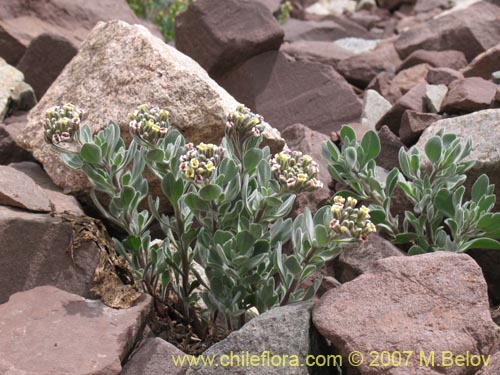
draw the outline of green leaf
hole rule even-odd
[[[496,240],[488,238],[482,237],[484,238],[478,238],[470,241],[466,243],[466,246],[462,249],[459,250],[461,251],[466,251],[470,249],[493,249],[497,250],[500,249],[500,242]]]
[[[376,225],[382,223],[384,223],[386,220],[386,213],[385,211],[380,209],[375,209],[377,210],[372,210],[370,211],[370,215],[372,223]]]
[[[184,181],[180,178],[176,179],[172,173],[167,173],[163,179],[161,184],[162,190],[165,195],[173,205],[176,205],[179,200],[184,192]]]
[[[125,186],[123,189],[121,196],[121,200],[124,207],[129,207],[130,204],[134,198],[135,194],[135,190],[134,188],[129,186]]]
[[[425,145],[425,152],[427,156],[431,162],[435,163],[439,161],[441,157],[443,149],[443,146],[441,138],[437,136],[434,136],[429,139]]]
[[[447,189],[440,189],[436,195],[434,200],[434,204],[436,208],[446,216],[452,218],[455,214],[455,207],[453,202],[452,195]]]
[[[472,187],[471,197],[473,201],[477,203],[483,196],[487,194],[488,189],[489,185],[489,179],[487,175],[483,174],[475,181]]]
[[[73,169],[77,170],[82,168],[83,164],[83,162],[80,156],[76,154],[66,154],[62,153],[61,155],[60,153],[61,158],[66,165],[72,169]]]
[[[211,184],[204,186],[199,192],[200,198],[208,202],[214,200],[218,198],[222,192],[222,190],[220,186],[212,184]]]
[[[340,155],[340,150],[339,152],[338,148],[333,142],[329,141],[324,141],[322,144],[322,154],[324,159],[330,162],[331,161],[337,161]]]
[[[246,171],[250,174],[254,171],[259,163],[263,158],[263,151],[257,148],[254,148],[249,150],[245,153],[243,160],[243,165]]]
[[[416,255],[425,254],[427,253],[424,249],[417,245],[414,245],[409,249],[408,254],[410,256]]]
[[[399,233],[401,234],[397,234],[392,242],[397,245],[400,244],[404,244],[409,243],[409,242],[414,240],[418,237],[417,234],[413,233]]]
[[[315,233],[317,242],[320,247],[324,247],[328,245],[329,241],[329,237],[328,232],[325,226],[323,225],[316,225],[315,228]]]
[[[353,147],[347,147],[345,150],[345,158],[349,168],[354,169],[356,165],[357,161],[357,153],[355,148]]]
[[[146,157],[147,160],[153,162],[162,162],[164,159],[165,155],[163,151],[159,149],[152,149],[147,152],[145,157]]]
[[[82,147],[80,153],[81,158],[85,161],[91,164],[97,164],[101,162],[102,158],[101,149],[96,145],[92,143],[85,143]]]
[[[191,210],[197,212],[195,211],[207,210],[208,208],[207,204],[196,194],[194,193],[188,193],[184,199],[184,202]]]
[[[356,141],[356,135],[354,130],[350,127],[346,125],[345,125],[341,127],[340,136],[343,144],[351,143],[355,143]]]
[[[295,256],[290,256],[285,262],[285,266],[289,269],[291,273],[297,276],[302,272],[302,268],[299,262],[296,258]]]
[[[380,154],[381,148],[380,140],[376,132],[371,130],[364,135],[362,140],[361,145],[365,153],[365,156],[367,161],[375,158]]]

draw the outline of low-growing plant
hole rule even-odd
[[[470,200],[464,199],[466,174],[474,165],[474,161],[466,159],[471,153],[472,143],[470,139],[462,140],[454,134],[444,134],[442,130],[428,140],[424,146],[426,162],[417,148],[406,151],[402,147],[399,152],[399,169],[395,168],[388,173],[384,181],[380,179],[375,159],[381,151],[380,139],[375,131],[368,131],[359,143],[354,132],[350,127],[344,126],[341,130],[341,150],[331,141],[323,143],[323,154],[328,162],[328,169],[334,180],[351,190],[337,193],[341,195],[353,195],[359,199],[370,203],[372,221],[387,232],[395,244],[409,244],[409,254],[418,254],[441,250],[461,252],[476,248],[500,249],[500,243],[496,239],[500,238],[500,214],[492,212],[496,198],[493,192],[494,188],[486,175],[482,175],[473,183]],[[413,206],[413,210],[405,212],[401,222],[391,214],[391,200],[395,196],[396,188],[400,189]]]
[[[272,156],[268,147],[260,148],[264,126],[263,119],[242,106],[228,116],[222,145],[186,143],[184,137],[169,124],[167,111],[142,105],[130,115],[129,131],[133,139],[128,147],[120,136],[120,128],[112,122],[95,136],[88,125],[79,126],[83,113],[74,105],[49,108],[45,125],[45,138],[60,155],[67,166],[84,171],[93,186],[91,196],[96,206],[106,218],[126,232],[125,239],[113,239],[118,253],[125,258],[144,288],[160,304],[169,306],[169,311],[193,325],[200,337],[216,322],[224,321],[228,330],[239,327],[253,314],[296,301],[312,298],[322,280],[317,278],[307,290],[302,289],[303,281],[341,251],[342,247],[364,239],[375,230],[367,207],[356,208],[357,200],[337,197],[333,205],[320,208],[313,216],[308,208],[293,220],[287,217],[291,211],[296,194],[321,187],[317,165],[310,156],[286,150]],[[160,211],[160,197],[152,197],[144,173],[147,167],[160,181],[164,197],[174,213],[168,216]],[[165,234],[161,239],[152,238],[149,228],[155,220]],[[283,252],[283,246],[289,242],[293,245],[290,253]],[[139,209],[147,197],[149,209]],[[209,315],[203,313],[200,299],[204,302]]]

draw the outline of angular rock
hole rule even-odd
[[[491,74],[491,78],[492,82],[498,85],[500,84],[500,71],[496,71]]]
[[[490,314],[485,282],[479,267],[468,255],[442,252],[406,257],[391,257],[376,262],[370,271],[352,281],[326,293],[313,309],[313,322],[323,336],[329,340],[334,348],[344,356],[353,351],[358,351],[366,358],[370,358],[370,352],[395,351],[434,352],[436,364],[442,362],[442,351],[450,351],[456,355],[474,354],[488,356],[500,348],[497,327],[493,322]],[[471,366],[441,367],[438,371],[421,363],[417,354],[409,358],[404,368],[391,366],[375,367],[370,366],[370,361],[365,361],[355,368],[349,367],[347,373],[374,374],[453,374],[462,375],[471,374],[479,369]]]
[[[377,122],[376,128],[380,129],[383,125],[387,125],[393,133],[398,134],[401,123],[402,116],[406,110],[411,110],[419,112],[425,112],[425,103],[424,99],[426,91],[427,84],[423,83],[416,86],[407,93],[393,105],[393,107]]]
[[[306,20],[299,20],[291,17],[283,26],[285,34],[284,40],[288,42],[303,41],[332,41],[350,36],[347,30],[342,26],[336,22],[331,20],[318,21]]]
[[[429,65],[425,64],[419,64],[403,70],[399,71],[396,75],[391,81],[389,91],[391,94],[390,98],[394,101],[398,100],[409,91],[417,85],[427,82],[425,80],[429,67]],[[402,95],[397,96],[398,92]]]
[[[338,63],[337,67],[337,71],[341,74],[351,83],[361,88],[365,88],[376,75],[384,71],[394,72],[401,62],[399,57],[394,48],[393,43],[388,41],[384,43],[380,43],[373,51],[362,53],[349,58],[345,59]]]
[[[346,248],[339,257],[335,258],[333,265],[334,272],[336,279],[342,283],[345,283],[353,280],[357,277],[371,269],[376,261],[393,256],[405,256],[405,254],[390,242],[376,234],[372,234],[358,246],[350,248]]]
[[[44,33],[32,40],[23,56],[17,65],[17,67],[24,75],[26,82],[29,83],[34,90],[37,98],[41,98],[50,86],[56,79],[66,65],[78,52],[77,48],[68,40],[61,36]]]
[[[406,4],[413,5],[418,1],[414,0],[377,0],[378,5],[379,7],[392,10]]]
[[[5,62],[1,57],[0,60],[0,121],[4,119],[11,112],[17,109],[22,110],[30,110],[36,102],[32,89],[24,83],[24,77],[21,72]]]
[[[480,77],[486,79],[490,79],[492,73],[499,70],[500,52],[500,44],[498,44],[475,57],[473,61],[464,69],[462,71],[465,77]]]
[[[26,115],[20,115],[12,116],[4,120],[4,124],[0,124],[0,164],[5,165],[14,162],[34,160],[31,154],[19,146],[16,140],[21,133],[23,132],[27,122]]]
[[[391,85],[391,80],[395,77],[394,73],[382,72],[377,75],[369,84],[365,90],[374,90],[383,96],[387,100],[392,104],[399,99],[402,95],[400,89],[396,87],[396,91],[392,92],[393,88]]]
[[[441,111],[452,113],[455,112],[471,112],[489,108],[494,100],[497,88],[497,85],[491,82],[478,77],[472,77],[452,82],[449,86],[449,90],[442,103]]]
[[[23,173],[16,170],[8,166],[0,166],[0,205],[4,205],[22,208],[30,211],[39,212],[51,212],[51,204],[44,190],[39,187],[32,179]]]
[[[6,302],[11,294],[44,285],[51,285],[69,292],[88,297],[94,296],[90,291],[93,286],[94,272],[97,266],[99,258],[99,249],[95,243],[89,239],[83,240],[73,236],[71,223],[60,217],[53,217],[47,214],[41,214],[29,213],[6,207],[0,206],[0,255],[2,259],[0,266],[0,272],[2,276],[2,287],[0,291],[0,303]],[[81,246],[71,250],[72,242],[76,244],[81,242]]]
[[[280,51],[298,60],[305,60],[330,65],[335,68],[336,68],[338,62],[349,57],[353,56],[353,54],[345,49],[330,42],[322,41],[298,41],[290,43],[286,43],[281,47]]]
[[[157,337],[145,339],[127,361],[123,367],[121,375],[184,375],[188,367],[187,363],[183,366],[175,366],[172,358],[175,356],[180,359],[188,356],[173,345]]]
[[[467,61],[463,53],[464,52],[453,50],[438,51],[418,50],[411,53],[402,63],[398,69],[400,71],[419,64],[427,64],[432,67],[444,67],[457,70],[461,69],[467,66]]]
[[[157,36],[161,36],[157,27],[144,20],[136,17],[126,2],[113,0],[90,1],[86,0],[46,0],[42,2],[26,0],[10,0],[0,2],[0,40],[7,40],[7,43],[0,43],[0,56],[15,65],[20,60],[31,41],[43,33],[49,33],[62,36],[69,40],[72,44],[78,47],[90,31],[99,21],[122,20],[132,24],[144,24]]]
[[[408,110],[404,112],[402,119],[400,130],[399,129],[400,140],[408,147],[413,145],[418,139],[424,130],[428,127],[433,123],[441,119],[443,117],[436,114],[426,113],[422,113]]]
[[[101,23],[93,30],[75,58],[70,62],[39,103],[30,113],[26,133],[20,140],[24,148],[31,150],[53,181],[67,192],[85,195],[91,186],[82,172],[69,170],[44,141],[41,124],[49,107],[59,103],[72,102],[85,110],[87,114],[86,122],[96,132],[104,128],[110,120],[114,120],[120,127],[124,135],[128,134],[128,114],[143,102],[169,109],[171,124],[177,128],[193,143],[206,142],[219,143],[223,135],[226,115],[235,109],[238,103],[230,95],[214,82],[198,64],[152,35],[142,26],[132,26],[120,21],[113,21],[108,23]],[[272,148],[278,148],[285,143],[275,135],[269,134]],[[150,186],[150,190],[155,191],[161,196],[159,186]]]
[[[425,100],[427,110],[432,113],[439,113],[441,110],[441,106],[444,99],[448,91],[447,85],[427,85]]]
[[[452,69],[446,68],[429,68],[427,73],[426,80],[429,84],[438,85],[442,84],[448,86],[452,82],[458,79],[463,79],[464,77],[462,73],[458,71]]]
[[[387,101],[384,97],[374,90],[366,90],[364,95],[363,102],[363,108],[362,113],[361,124],[366,126],[370,129],[374,130],[376,124],[392,107],[391,103]]]
[[[269,10],[273,14],[279,11],[281,4],[281,0],[254,0],[266,6]]]
[[[493,135],[500,132],[500,109],[489,109],[462,116],[440,120],[434,123],[425,130],[415,146],[423,155],[424,151],[424,146],[428,139],[438,132],[441,128],[445,133],[453,133],[465,140],[467,137],[471,137],[473,146],[471,153],[465,160],[474,160],[477,162],[472,169],[467,172],[468,177],[465,184],[469,192],[472,184],[481,174],[486,173],[490,179],[490,183],[495,184],[495,195],[500,194],[500,150],[497,146],[496,139]],[[500,208],[500,202],[497,200],[494,210],[498,211]],[[427,168],[429,163],[424,163],[422,167]]]
[[[375,39],[367,39],[351,37],[347,37],[345,38],[339,39],[333,42],[333,44],[341,47],[353,53],[354,54],[358,54],[372,51],[376,48],[380,41]]]
[[[496,92],[495,99],[496,102],[500,102],[500,87],[498,87]]]
[[[296,61],[286,57],[282,52],[268,52],[251,59],[220,79],[219,83],[238,100],[262,115],[270,123],[279,130],[296,123],[301,123],[314,130],[327,134],[340,128],[341,125],[353,121],[358,121],[361,114],[361,105],[349,84],[330,66],[304,61]],[[248,85],[242,85],[242,82],[252,82]]]
[[[239,330],[232,333],[225,339],[214,345],[202,354],[215,356],[215,361],[219,360],[221,355],[235,353],[247,352],[251,355],[257,355],[262,356],[263,351],[268,351],[274,355],[292,354],[297,356],[301,364],[305,362],[305,357],[310,354],[319,354],[317,350],[321,342],[318,338],[311,323],[311,315],[312,303],[304,302],[273,309],[253,319]],[[201,367],[191,367],[185,374],[230,374],[241,375],[250,373],[259,375],[276,374],[276,368],[269,366],[240,366]],[[310,374],[307,367],[298,366],[296,367],[283,367],[287,374]]]
[[[31,178],[44,193],[49,200],[53,211],[57,213],[67,213],[79,216],[83,216],[84,212],[75,197],[65,194],[54,184],[50,178],[37,163],[28,161],[20,162],[9,164],[9,167],[21,172]]]
[[[317,2],[310,6],[306,10],[306,14],[313,15],[321,16],[336,15],[342,15],[346,12],[354,12],[357,4],[355,0],[323,0]]]
[[[176,17],[175,28],[175,44],[177,49],[191,57],[213,76],[220,74],[256,55],[269,51],[279,49],[284,37],[284,32],[267,7],[261,3],[249,0],[221,0],[214,2],[210,0],[199,0],[191,4],[186,11]]]
[[[395,47],[401,58],[405,59],[413,52],[420,49],[437,51],[448,50],[457,50],[463,52],[469,62],[479,54],[496,45],[500,39],[500,24],[497,19],[500,15],[500,7],[493,2],[485,1],[479,1],[465,8],[433,19],[423,26],[411,29],[402,33],[395,43]]]
[[[388,170],[399,166],[398,154],[400,149],[404,146],[400,139],[385,125],[381,127],[378,133],[380,140],[381,146],[381,150],[380,154],[376,158],[377,165]]]
[[[490,361],[488,365],[483,367],[480,371],[475,374],[476,375],[496,375],[500,373],[500,352],[496,352],[498,353],[493,354]]]
[[[122,361],[134,344],[136,338],[143,328],[152,306],[150,296],[145,296],[131,309],[117,310],[107,307],[99,301],[88,300],[49,286],[44,286],[13,295],[7,303],[0,306],[0,350],[2,354],[0,361],[0,372],[5,374],[44,375],[64,374],[81,375],[120,375]]]

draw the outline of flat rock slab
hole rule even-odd
[[[17,207],[37,212],[51,212],[51,207],[50,202],[45,191],[38,186],[33,180],[25,174],[9,166],[0,166],[0,205],[5,205]]]
[[[121,370],[121,363],[132,347],[138,335],[142,330],[147,316],[151,310],[151,298],[145,296],[131,309],[117,310],[107,307],[99,301],[86,299],[60,290],[54,287],[44,286],[13,295],[8,302],[0,306],[0,373],[7,374],[40,375],[70,374],[75,375],[110,375],[119,374]]]
[[[326,293],[313,309],[313,322],[323,336],[327,338],[340,353],[346,356],[353,351],[360,351],[366,359],[359,367],[347,369],[346,374],[389,374],[444,374],[463,375],[474,374],[481,367],[464,366],[436,367],[421,365],[419,358],[420,352],[435,353],[435,363],[442,363],[442,351],[450,351],[455,355],[471,354],[488,356],[498,350],[499,341],[498,328],[491,318],[485,281],[478,265],[468,255],[442,252],[408,257],[391,257],[376,262],[371,270],[352,281]],[[390,366],[370,367],[370,352],[399,351],[414,351],[406,366],[394,367]]]

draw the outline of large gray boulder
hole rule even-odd
[[[85,122],[96,132],[104,128],[111,119],[118,124],[124,134],[128,136],[128,114],[141,104],[146,103],[168,109],[171,115],[171,123],[180,130],[189,141],[219,143],[223,135],[226,115],[238,106],[238,102],[214,82],[196,62],[168,45],[141,26],[132,26],[119,20],[107,23],[99,23],[84,42],[78,54],[66,67],[38,104],[30,113],[26,132],[19,138],[23,147],[30,150],[56,184],[69,192],[80,194],[88,192],[90,185],[83,173],[65,167],[56,153],[44,142],[42,125],[46,110],[53,105],[71,102],[85,110],[88,115]],[[267,137],[277,141],[271,144],[276,148],[284,144],[279,135],[268,128]],[[159,185],[151,188],[154,194],[161,195]]]

